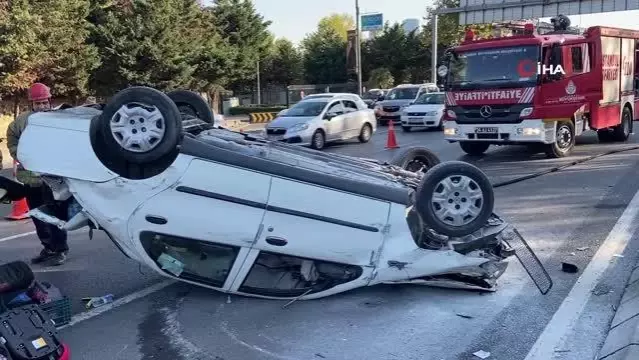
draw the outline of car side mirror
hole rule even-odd
[[[386,98],[383,96],[379,96],[377,100],[378,101],[382,101]]]
[[[337,116],[335,113],[327,113],[324,115],[324,119],[326,120],[330,120],[329,121],[333,118]]]

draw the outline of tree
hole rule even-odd
[[[42,41],[42,52],[38,55],[43,58],[38,70],[38,80],[50,85],[55,96],[77,97],[86,95],[88,91],[88,82],[90,74],[99,64],[98,51],[93,45],[85,43],[89,32],[89,24],[86,19],[89,13],[90,5],[88,0],[42,0],[37,2],[33,2],[32,9],[40,25],[40,41]]]
[[[372,88],[377,88],[386,89],[394,87],[394,79],[390,71],[386,68],[377,68],[372,70],[369,78],[369,83]]]
[[[30,86],[38,77],[38,69],[43,61],[41,54],[43,50],[43,44],[39,40],[39,29],[38,18],[30,11],[29,0],[16,0],[9,3],[4,1],[0,8],[0,95],[5,96],[18,95]]]
[[[193,77],[196,67],[188,60],[199,55],[199,47],[193,45],[201,43],[197,36],[193,36],[193,32],[184,30],[193,27],[191,21],[197,17],[200,10],[196,0],[155,0],[112,3],[108,0],[101,0],[95,3],[90,17],[93,23],[90,40],[99,50],[101,64],[91,76],[90,81],[92,87],[98,95],[109,95],[131,85],[142,85],[151,86],[164,90],[186,88],[193,83]]]
[[[367,47],[366,59],[362,55],[363,61],[369,62],[367,68],[372,69],[384,67],[390,71],[396,82],[404,82],[404,71],[410,64],[407,57],[406,51],[411,51],[414,49],[407,49],[407,36],[400,24],[397,23],[393,24],[386,24],[381,34],[371,40]]]
[[[317,31],[308,35],[302,42],[304,53],[304,68],[306,76],[306,81],[315,84],[342,83],[347,81],[346,58],[346,43],[340,35],[334,29],[326,27],[318,27]]]
[[[355,21],[352,16],[346,13],[334,13],[330,15],[325,17],[319,20],[318,29],[322,29],[324,30],[331,29],[338,34],[343,41],[347,41],[347,34],[349,30],[355,29]]]
[[[292,42],[286,39],[279,39],[274,42],[274,48],[262,66],[263,79],[264,83],[268,83],[287,86],[293,84],[301,82],[303,75],[303,62],[301,54],[294,46]]]
[[[271,22],[266,20],[257,12],[251,0],[216,0],[212,10],[214,25],[228,44],[236,49],[232,52],[234,68],[231,74],[232,82],[230,86],[233,90],[243,90],[249,86],[253,87],[256,74],[258,60],[265,58],[273,41],[272,36],[268,30]]]

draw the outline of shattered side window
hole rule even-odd
[[[239,247],[217,244],[198,240],[148,232],[142,232],[140,240],[146,252],[161,269],[172,276],[216,287],[223,287],[229,273],[238,255]]]

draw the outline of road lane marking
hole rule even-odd
[[[32,231],[30,232],[22,233],[6,237],[2,238],[0,238],[0,243],[16,239],[32,235],[36,234],[36,231]]]
[[[567,336],[575,327],[589,300],[595,287],[615,256],[623,252],[638,226],[636,219],[639,214],[639,192],[637,192],[632,199],[588,265],[541,334],[524,360],[547,360],[553,358],[556,350],[564,344]]]
[[[88,311],[74,315],[69,323],[59,328],[60,331],[65,328],[74,326],[80,323],[98,316],[104,313],[130,303],[134,301],[145,297],[151,294],[164,289],[169,286],[178,283],[174,280],[165,280],[147,287],[118,299],[113,302]]]

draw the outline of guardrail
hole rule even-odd
[[[249,122],[252,123],[267,123],[271,121],[276,117],[278,113],[274,112],[266,112],[262,113],[250,113],[249,116]]]

